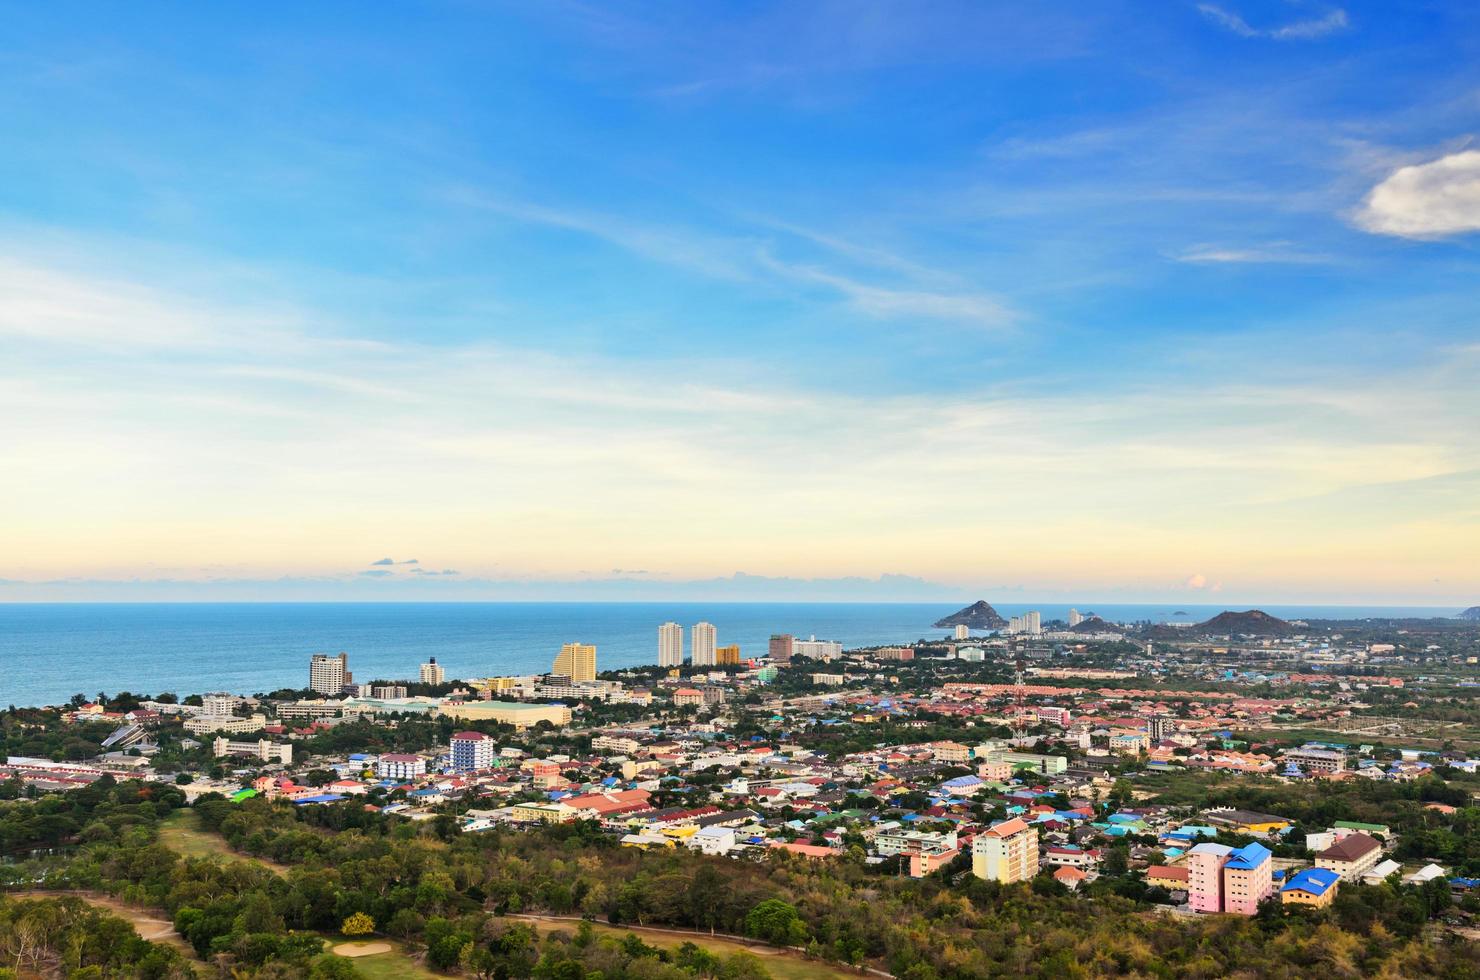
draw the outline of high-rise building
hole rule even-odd
[[[444,668],[437,664],[436,657],[431,657],[428,662],[420,665],[420,684],[444,684],[445,676]]]
[[[691,633],[691,666],[713,666],[716,662],[716,628],[708,622],[700,622],[693,627]]]
[[[670,621],[661,625],[658,630],[658,664],[663,667],[672,667],[683,666],[683,630],[680,624]]]
[[[578,643],[566,643],[555,659],[551,674],[569,677],[574,684],[584,681],[592,681],[596,679],[596,646]]]
[[[1035,610],[1018,616],[1011,617],[1006,632],[1013,634],[1026,633],[1032,635],[1038,635],[1042,633],[1041,622],[1041,614]]]
[[[1039,871],[1038,831],[1019,817],[992,826],[976,837],[972,849],[972,873],[979,878],[1007,883],[1032,879]]]
[[[741,647],[737,644],[734,644],[715,648],[715,665],[739,665],[741,658]]]
[[[787,662],[793,657],[794,636],[787,634],[779,634],[770,636],[768,648],[768,656],[775,662]]]
[[[453,770],[466,771],[491,768],[497,755],[496,740],[486,734],[470,731],[466,731],[452,735],[450,745],[450,752]]]
[[[1071,628],[1078,625],[1083,621],[1083,617],[1076,608],[1071,608],[1068,613],[1067,623]]]
[[[964,624],[957,624],[954,628],[954,638],[957,640],[967,640],[970,636],[970,629],[968,625]]]
[[[337,655],[321,654],[313,654],[311,658],[309,688],[323,695],[339,695],[348,684],[352,683],[352,676],[347,666],[347,654],[341,653]]]

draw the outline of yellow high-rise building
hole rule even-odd
[[[591,681],[596,680],[596,646],[578,643],[567,643],[562,648],[553,665],[552,674],[570,677],[572,682]]]
[[[737,643],[730,645],[717,647],[715,651],[715,665],[738,665],[740,662],[740,647]]]

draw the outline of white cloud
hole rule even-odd
[[[779,231],[865,264],[894,269],[890,284],[864,280],[817,264],[777,259],[758,235],[711,236],[680,228],[655,226],[608,215],[503,200],[463,187],[450,192],[450,198],[457,203],[515,220],[589,235],[654,262],[693,270],[717,279],[821,285],[836,293],[852,308],[874,318],[914,318],[1004,327],[1017,317],[998,297],[942,285],[934,273],[901,257],[767,219],[755,219],[760,229]]]
[[[85,574],[120,579],[138,573],[140,554],[168,554],[189,565],[228,560],[243,576],[343,572],[394,527],[405,553],[424,554],[475,579],[498,563],[515,575],[555,579],[585,567],[659,567],[674,581],[715,574],[720,563],[772,574],[805,574],[814,553],[828,555],[828,574],[952,574],[952,548],[978,535],[1006,534],[1000,552],[1029,563],[1024,574],[1050,581],[1067,567],[1112,579],[1111,559],[1155,565],[1155,582],[1184,581],[1176,560],[1190,538],[1244,588],[1255,574],[1237,553],[1255,551],[1264,565],[1290,547],[1323,554],[1326,525],[1337,521],[1341,541],[1365,546],[1407,491],[1378,485],[1344,509],[1272,528],[1262,519],[1283,501],[1330,495],[1396,472],[1417,480],[1480,467],[1480,402],[1471,381],[1477,351],[1448,351],[1440,368],[1396,370],[1382,379],[1384,399],[1367,377],[1211,385],[1205,376],[1167,377],[1136,391],[1124,384],[1018,393],[987,381],[968,390],[915,393],[808,386],[737,355],[718,362],[583,356],[482,344],[365,346],[315,338],[327,321],[310,308],[292,312],[303,331],[279,345],[231,346],[239,318],[258,319],[249,300],[210,308],[152,287],[148,304],[119,306],[64,345],[34,333],[6,337],[0,375],[0,511],[24,516],[9,527],[21,577]],[[1400,539],[1393,547],[1422,549],[1425,572],[1461,576],[1475,541],[1452,516],[1473,498],[1451,495],[1424,509],[1423,520],[1450,521],[1450,537]],[[72,272],[38,277],[50,287],[29,297],[65,320],[69,302],[95,303],[113,277]],[[114,351],[94,339],[143,335],[159,318],[195,323],[191,331]],[[1225,528],[1207,527],[1208,508],[1239,516]],[[0,321],[20,315],[0,292]],[[860,292],[858,303],[897,301]],[[1081,561],[1082,540],[1098,547]]]
[[[1357,225],[1371,232],[1410,238],[1441,237],[1480,230],[1480,150],[1467,150],[1450,154],[1426,163],[1400,167],[1372,189],[1356,216]]]
[[[1334,8],[1320,17],[1269,28],[1255,28],[1237,13],[1211,3],[1198,4],[1198,10],[1212,22],[1239,36],[1247,38],[1263,38],[1282,41],[1317,39],[1348,28],[1350,23],[1345,10]]]
[[[1206,576],[1201,573],[1196,573],[1188,577],[1185,584],[1188,589],[1198,590],[1205,588],[1208,583]]]
[[[1299,251],[1286,242],[1270,242],[1251,246],[1224,246],[1207,243],[1194,245],[1171,257],[1180,262],[1198,264],[1319,264],[1329,261],[1329,257],[1321,254]]]

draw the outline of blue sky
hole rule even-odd
[[[235,596],[480,598],[599,595],[635,579],[659,593],[747,575],[781,579],[784,594],[911,598],[1010,588],[1050,597],[1480,603],[1480,303],[1480,8],[1462,3],[692,4],[151,5],[5,4],[0,77],[0,385],[0,501],[12,546],[0,561],[0,598]],[[370,567],[386,553],[418,564]]]

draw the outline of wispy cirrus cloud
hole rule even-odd
[[[1280,41],[1309,40],[1316,39],[1348,29],[1351,25],[1347,13],[1342,8],[1332,8],[1320,17],[1305,19],[1265,28],[1254,27],[1239,13],[1212,3],[1201,3],[1196,7],[1207,19],[1232,33],[1244,38],[1262,38]]]
[[[1172,255],[1177,262],[1200,264],[1321,264],[1331,262],[1331,256],[1299,250],[1290,242],[1276,241],[1256,245],[1240,246],[1205,243],[1194,245]]]
[[[826,289],[853,309],[872,318],[930,320],[1001,328],[1021,318],[1003,299],[978,291],[951,287],[928,268],[886,251],[845,241],[837,237],[763,218],[728,237],[702,233],[683,228],[658,226],[605,214],[512,201],[459,187],[449,192],[451,201],[519,221],[586,234],[644,258],[726,280],[769,283],[774,288],[786,288],[801,284]],[[782,233],[794,241],[809,242],[833,253],[876,268],[869,276],[842,271],[815,261],[778,258],[773,238]],[[887,266],[894,274],[886,278],[876,270]]]

